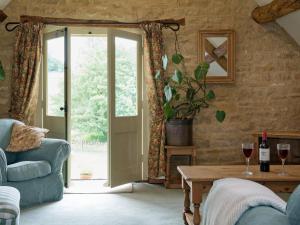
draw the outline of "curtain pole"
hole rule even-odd
[[[42,17],[34,16],[30,16],[24,15],[20,17],[20,22],[11,22],[7,23],[5,27],[7,31],[11,32],[12,31],[16,29],[19,25],[20,23],[31,22],[37,22],[50,25],[76,26],[98,26],[105,27],[128,28],[137,28],[142,24],[153,23],[153,22],[162,24],[165,28],[168,28],[174,31],[179,31],[180,27],[185,25],[185,18],[182,18],[177,20],[173,19],[155,20],[151,21],[151,20],[136,22],[124,22],[109,20],[87,20],[83,19],[61,18]]]

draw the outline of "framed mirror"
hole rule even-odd
[[[235,32],[232,30],[220,30],[212,31],[208,30],[199,31],[198,48],[198,60],[201,62],[206,62],[210,64],[209,70],[207,74],[207,83],[233,83],[235,79]]]

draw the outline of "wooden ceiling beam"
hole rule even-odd
[[[266,5],[257,7],[252,11],[252,17],[257,23],[261,24],[274,21],[277,19],[290,13],[296,11],[300,9],[300,0],[273,0],[272,2]]]
[[[0,11],[0,23],[2,23],[7,17],[7,16],[1,9]]]

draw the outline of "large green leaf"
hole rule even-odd
[[[201,64],[202,69],[202,73],[203,77],[207,75],[210,65],[207,63],[205,62]]]
[[[160,80],[161,78],[161,74],[160,70],[157,70],[155,75],[155,79]]]
[[[180,54],[176,53],[172,56],[172,62],[175,64],[180,64],[184,57]]]
[[[163,69],[166,70],[167,70],[168,61],[168,57],[166,54],[162,56]]]
[[[174,113],[174,110],[169,103],[165,103],[163,107],[165,117],[168,121],[170,119],[174,116],[175,111]]]
[[[167,103],[168,102],[172,99],[173,94],[172,93],[172,88],[168,85],[167,84],[164,88],[164,92]]]
[[[205,62],[201,64],[204,71],[205,69],[207,72],[210,66],[209,63]]]
[[[177,69],[176,69],[173,76],[172,75],[172,80],[177,83],[181,84],[182,80],[183,80],[183,76],[181,71]]]
[[[214,99],[215,98],[215,94],[213,90],[209,90],[209,91],[206,96],[207,99],[210,100]]]
[[[198,65],[195,70],[194,73],[195,78],[196,80],[200,80],[204,78],[203,77],[202,69],[201,65]]]
[[[209,69],[209,64],[205,62],[206,63],[202,63],[198,65],[194,72],[194,74],[197,81],[198,79],[198,81],[204,78],[204,75],[205,77]]]
[[[4,69],[1,63],[1,60],[0,62],[0,80],[4,80],[5,78],[5,74]]]
[[[216,113],[216,118],[219,122],[223,122],[226,116],[226,113],[223,111],[217,110]]]

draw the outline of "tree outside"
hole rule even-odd
[[[102,142],[107,142],[108,120],[108,101],[107,56],[107,42],[106,37],[94,37],[76,36],[72,38],[72,61],[71,68],[72,72],[71,81],[71,115],[72,137],[75,140],[83,140],[87,142],[95,141]],[[121,116],[128,116],[136,114],[136,89],[136,58],[135,43],[119,38],[117,42],[116,55],[116,115]],[[63,63],[57,59],[49,57],[48,62],[48,72],[63,72]],[[63,90],[60,90],[58,95],[54,96],[49,104],[55,106],[60,102],[63,97]],[[62,88],[64,85],[58,85]]]
[[[103,178],[107,171],[107,152],[101,153],[102,150],[107,150],[108,130],[108,81],[107,38],[96,36],[72,36],[71,41],[71,127],[72,151],[74,154],[72,157],[72,174],[86,173],[93,172],[93,178]],[[116,66],[116,81],[115,85],[116,93],[116,116],[129,116],[136,115],[137,109],[136,101],[137,95],[137,76],[136,69],[137,65],[136,42],[118,38],[116,41],[116,50],[115,54]],[[56,58],[48,57],[48,74],[62,73],[63,65],[63,61]],[[48,104],[59,113],[59,108],[56,106],[61,103],[63,96],[63,80],[60,80],[60,84],[56,87],[61,89],[52,97]]]

